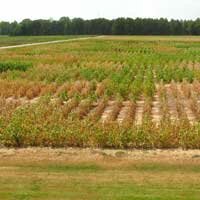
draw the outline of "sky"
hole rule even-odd
[[[100,18],[101,17],[110,19],[114,19],[118,17],[129,17],[134,18],[138,17],[147,18],[147,17],[154,18],[162,18],[160,17],[171,19],[195,19],[200,17],[200,0],[0,0],[0,21],[20,21],[26,18],[35,19],[48,19],[52,18],[56,20],[63,16],[69,16],[70,18],[79,17],[86,19]]]

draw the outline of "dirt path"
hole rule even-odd
[[[14,149],[0,148],[0,158],[1,162],[6,161],[6,162],[11,161],[43,161],[47,160],[52,161],[66,161],[69,159],[72,161],[77,161],[81,162],[82,161],[97,160],[101,160],[105,158],[116,159],[131,160],[162,161],[169,161],[171,162],[179,160],[192,160],[200,162],[200,150],[187,150],[189,151],[179,149],[167,150],[135,150],[105,149],[97,149],[87,148],[83,149],[79,148],[65,148],[67,149],[62,148],[58,149],[46,148],[30,148]]]
[[[94,37],[90,37],[80,38],[68,39],[64,40],[60,40],[45,42],[32,43],[28,44],[15,45],[11,46],[0,47],[0,50],[8,49],[19,48],[33,46],[44,45],[49,44],[53,44],[67,42],[78,41],[82,40],[86,40],[90,39],[95,38],[95,39],[105,37],[103,36],[98,36]]]
[[[110,101],[109,100],[108,105],[105,109],[101,117],[101,121],[104,123],[112,121],[115,121],[117,117],[118,116],[121,109],[121,105],[122,106],[119,102],[115,101]]]
[[[119,124],[123,124],[124,122],[126,123],[130,121],[133,122],[134,118],[134,104],[130,101],[126,101],[122,103],[122,107],[117,118],[117,120]]]
[[[166,86],[167,94],[167,99],[168,105],[170,116],[171,121],[174,121],[179,120],[177,109],[176,102],[176,100],[170,87],[168,86]]]
[[[160,121],[161,121],[162,115],[160,111],[160,107],[161,107],[160,105],[159,96],[157,95],[154,96],[154,101],[152,103],[152,114],[151,112],[152,116],[152,121],[157,125],[159,125]]]
[[[143,118],[144,112],[144,105],[145,103],[143,99],[141,100],[136,102],[137,106],[136,105],[135,118],[135,124],[138,125],[142,125]]]

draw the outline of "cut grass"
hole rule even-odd
[[[198,178],[200,174],[199,167],[199,162],[189,161],[185,162],[175,161],[173,163],[166,161],[156,161],[146,162],[141,160],[135,161],[110,158],[106,158],[89,161],[86,157],[86,162],[80,161],[62,161],[58,162],[52,161],[36,161],[30,160],[23,163],[18,156],[18,159],[1,158],[0,171],[0,195],[1,199],[8,200],[12,199],[15,200],[51,200],[55,199],[62,200],[72,199],[77,200],[91,200],[89,199],[110,200],[114,199],[121,200],[178,200],[195,200],[199,199],[200,191],[200,182]],[[6,165],[6,159],[10,161]]]

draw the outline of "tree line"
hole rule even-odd
[[[29,36],[30,35],[85,35],[200,35],[200,18],[193,20],[170,20],[162,18],[158,19],[146,18],[145,19],[139,18],[134,19],[130,18],[121,18],[110,20],[102,18],[87,20],[81,18],[77,18],[71,19],[68,17],[63,17],[58,20],[46,20],[42,19],[36,20],[25,19],[20,22],[0,22],[0,35],[9,35],[14,36],[25,35]]]

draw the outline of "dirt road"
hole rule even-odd
[[[0,47],[0,50],[8,49],[19,48],[33,46],[43,45],[50,44],[60,43],[67,42],[78,41],[82,40],[86,40],[94,38],[96,39],[97,38],[101,38],[104,36],[95,36],[97,37],[92,37],[76,38],[72,39],[60,40],[45,42],[34,43],[26,44],[17,45],[9,46]]]
[[[15,158],[15,160],[24,160],[30,161],[30,160],[34,161],[41,160],[46,160],[47,158],[54,161],[61,161],[61,160],[65,161],[69,159],[79,160],[80,161],[103,160],[106,158],[111,158],[111,160],[115,160],[122,159],[128,161],[168,161],[172,162],[177,161],[190,161],[190,162],[195,160],[195,162],[200,161],[200,150],[187,150],[189,151],[179,149],[169,150],[122,150],[100,149],[92,149],[88,148],[84,149],[74,148],[61,149],[41,148],[10,149],[4,148],[0,148],[0,157],[1,161],[4,160],[8,161],[8,158]]]

